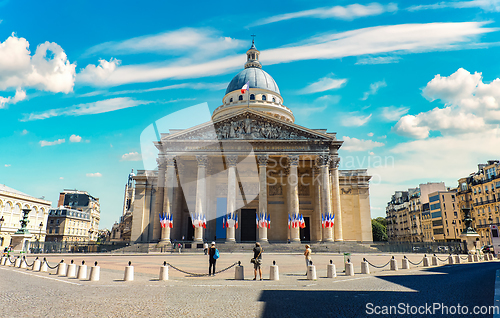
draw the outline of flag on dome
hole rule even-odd
[[[246,83],[245,83],[241,89],[241,93],[244,94],[249,88],[249,81]]]

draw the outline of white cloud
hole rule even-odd
[[[10,165],[12,164],[6,164],[3,166],[8,167],[12,166]]]
[[[89,177],[102,177],[102,174],[98,172],[96,173],[86,173],[86,176]]]
[[[373,134],[375,133],[371,132],[367,134],[367,136],[372,137],[375,135]]]
[[[25,135],[29,133],[29,131],[25,129],[21,132],[21,135]]]
[[[270,65],[304,60],[323,59],[336,59],[351,56],[364,56],[394,53],[418,53],[431,51],[456,49],[475,41],[480,35],[496,31],[496,28],[484,28],[485,22],[460,22],[452,23],[404,24],[372,27],[337,33],[331,33],[310,38],[305,41],[278,48],[261,51],[261,60],[264,65]],[[199,63],[188,60],[174,60],[168,64],[154,63],[131,65],[120,65],[105,79],[94,78],[87,76],[81,77],[77,75],[77,80],[83,84],[110,86],[115,86],[130,83],[158,81],[168,79],[194,78],[224,74],[241,68],[245,61],[245,55],[239,54],[237,55],[228,55],[221,58]]]
[[[335,79],[328,77],[324,77],[302,89],[299,93],[304,94],[310,94],[320,92],[322,92],[334,89],[338,89],[342,87],[347,81],[347,79]]]
[[[59,177],[60,180],[63,180],[65,178],[63,177]]]
[[[185,55],[204,57],[208,57],[214,55],[219,55],[222,51],[232,50],[243,46],[246,42],[231,38],[218,35],[215,31],[207,28],[183,28],[177,30],[169,31],[158,34],[142,36],[137,37],[118,42],[108,42],[97,45],[87,50],[86,55],[102,52],[114,54],[156,53],[187,56]]]
[[[327,108],[327,104],[323,106],[316,106],[302,107],[298,107],[294,108],[294,113],[296,117],[300,117],[302,119],[306,118],[312,115],[323,112]]]
[[[65,143],[65,139],[59,139],[51,142],[43,140],[39,142],[41,147],[57,145],[63,143]]]
[[[371,95],[375,95],[378,91],[380,88],[388,86],[387,85],[384,79],[383,81],[378,81],[371,84],[370,83],[370,87],[369,91],[365,92],[364,93],[363,98],[362,96],[361,100],[366,100]]]
[[[408,11],[416,11],[433,9],[456,8],[479,8],[485,11],[490,12],[500,12],[500,0],[473,0],[471,1],[467,1],[441,2],[433,4],[427,5],[417,5],[407,8]]]
[[[344,6],[325,7],[291,13],[282,14],[259,20],[251,25],[253,26],[262,25],[298,18],[310,17],[311,18],[319,18],[323,19],[332,18],[346,20],[351,20],[363,17],[379,15],[388,12],[394,12],[398,10],[397,5],[393,3],[384,6],[378,3],[372,3],[367,5],[355,4]]]
[[[0,90],[4,90],[15,87],[18,91],[13,99],[21,100],[25,98],[23,87],[31,87],[56,93],[59,92],[68,93],[73,90],[75,75],[75,69],[76,65],[69,62],[64,51],[58,44],[51,42],[46,42],[38,46],[33,57],[31,54],[28,41],[24,38],[19,38],[13,34],[0,44]]]
[[[356,112],[348,114],[342,117],[341,125],[349,127],[353,126],[354,127],[358,127],[362,126],[367,123],[370,119],[372,115],[371,114],[366,116],[364,115],[356,115]]]
[[[344,142],[341,148],[343,150],[350,151],[348,152],[363,151],[367,151],[372,149],[376,147],[381,147],[385,145],[384,143],[379,142],[371,140],[367,140],[359,139],[353,137],[343,136],[342,139]]]
[[[330,104],[336,104],[340,102],[341,98],[341,96],[339,95],[325,95],[315,99],[315,102],[318,102]]]
[[[81,141],[82,139],[82,137],[81,136],[75,135],[74,134],[70,136],[69,141],[71,142],[75,142],[77,143]]]
[[[382,64],[398,63],[401,58],[396,56],[362,56],[364,57],[359,57],[356,63],[354,64],[359,65]]]
[[[97,114],[114,111],[122,109],[151,103],[151,101],[135,100],[125,97],[118,98],[115,98],[94,102],[75,105],[69,107],[57,109],[53,109],[40,113],[33,113],[26,115],[22,121],[28,121],[44,119],[59,116],[75,116]]]
[[[114,72],[118,65],[120,65],[121,61],[112,57],[109,62],[103,59],[99,59],[99,65],[90,64],[80,71],[78,75],[79,81],[90,83],[93,83],[98,85],[104,83],[113,72]]]
[[[430,101],[439,100],[446,106],[442,108],[436,107],[432,110],[414,115],[406,115],[399,120],[394,129],[399,134],[415,138],[425,138],[429,136],[430,131],[439,131],[442,135],[486,131],[497,127],[500,123],[500,79],[496,79],[488,84],[482,83],[482,73],[471,73],[461,68],[454,73],[447,77],[438,75],[426,85],[421,94]]]
[[[396,121],[398,120],[409,111],[409,108],[404,106],[398,107],[391,106],[387,107],[382,107],[381,116],[387,121]]]
[[[17,89],[15,94],[14,97],[1,97],[0,95],[0,109],[8,107],[7,106],[7,104],[15,104],[20,101],[24,100],[26,97],[26,93],[25,91],[21,89]]]
[[[142,159],[142,155],[137,152],[132,152],[122,155],[121,160],[122,161],[141,161]]]

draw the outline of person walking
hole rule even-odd
[[[261,267],[262,263],[262,254],[263,250],[259,242],[256,242],[256,244],[253,250],[254,254],[253,260],[254,266],[254,279],[252,280],[256,280],[257,274],[257,269],[259,272],[260,280],[262,280],[262,271]]]
[[[304,253],[306,265],[306,276],[307,274],[307,270],[309,265],[310,265],[312,260],[311,257],[312,250],[310,249],[310,245],[305,245],[305,247],[306,249]]]
[[[204,249],[204,254],[207,255],[208,251],[208,243],[205,242],[204,244],[203,251]]]
[[[208,252],[209,258],[209,275],[215,276],[216,269],[216,260],[218,259],[219,255],[219,253],[216,247],[215,246],[215,242],[212,242]],[[213,269],[213,274],[212,271],[212,267]]]

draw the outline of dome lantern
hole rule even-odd
[[[245,65],[245,69],[250,68],[262,68],[262,66],[260,62],[259,61],[259,56],[260,52],[256,49],[254,42],[254,37],[252,40],[252,44],[250,48],[247,52],[247,61]],[[255,37],[255,34],[251,36]]]

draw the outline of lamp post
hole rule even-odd
[[[455,239],[456,242],[456,227],[455,229],[456,224],[456,220],[453,220],[452,223],[454,225],[453,228]]]
[[[91,241],[91,237],[94,231],[91,229],[88,230],[89,238],[89,243]]]
[[[2,214],[2,217],[0,219],[0,232],[2,227],[2,226],[5,220]]]
[[[491,216],[490,215],[488,219],[489,223],[489,231],[488,231],[490,235],[489,234],[489,238],[488,241],[489,245],[494,244],[492,243],[491,230],[491,225],[493,224],[493,220]]]
[[[41,240],[41,231],[43,226],[43,222],[42,221],[39,225],[40,230],[39,233],[39,238],[38,238],[40,242]]]

